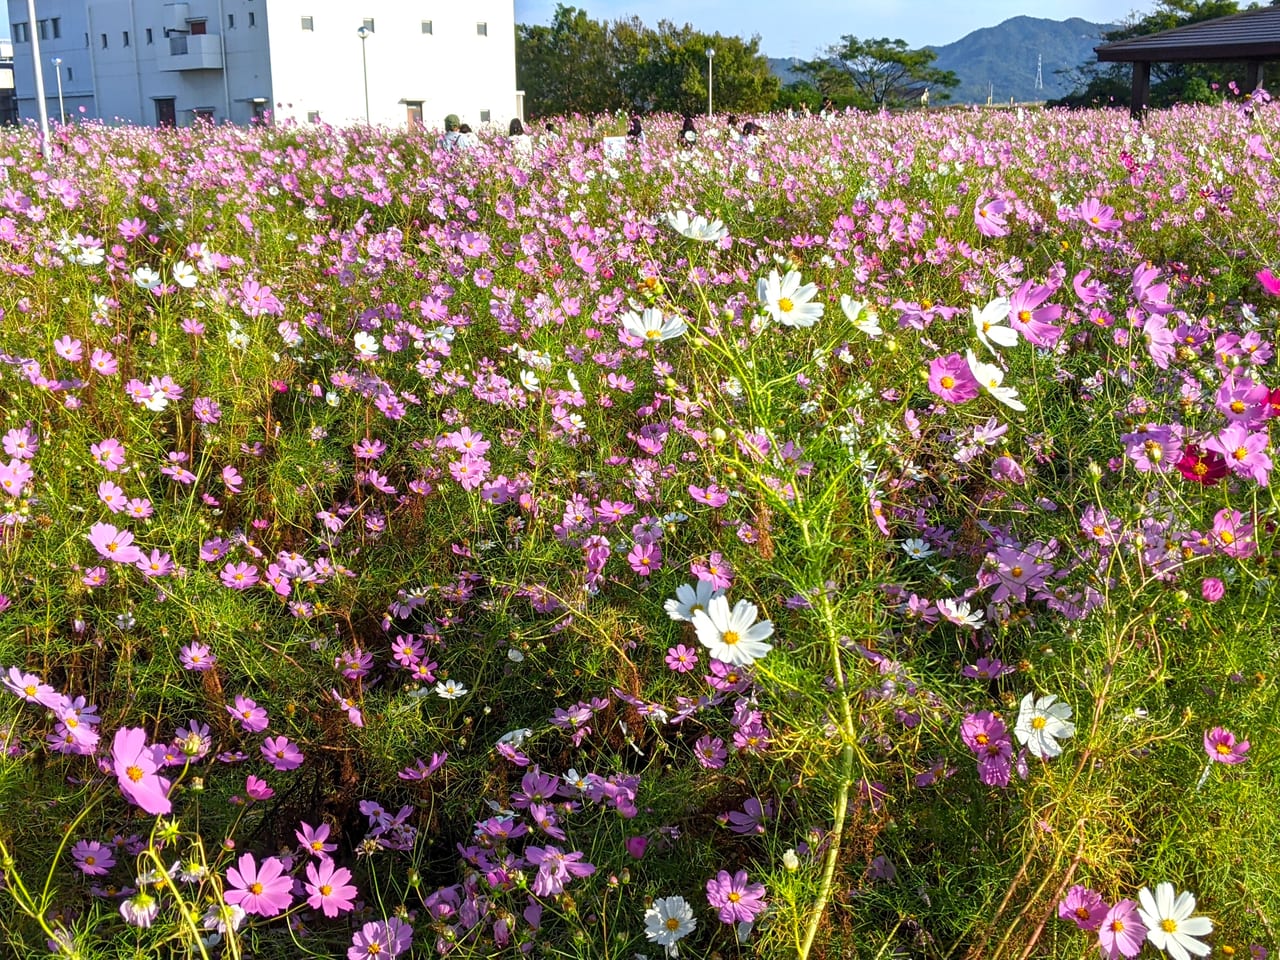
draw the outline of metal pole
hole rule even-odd
[[[51,143],[42,62],[39,47],[39,29],[34,0],[27,0],[29,19],[29,34],[31,39],[37,103],[41,133],[41,151],[45,162],[51,161]]]
[[[367,32],[366,28],[362,26],[358,32],[362,43],[362,64],[364,88],[365,109],[366,117],[366,127],[371,125],[370,115],[368,86],[366,42],[367,38]]]
[[[56,69],[57,86],[58,92],[60,124],[66,124],[66,117],[61,76],[61,72],[62,58],[54,58],[53,63]]]
[[[710,48],[707,50],[708,66],[708,106],[707,115],[709,120],[713,115],[713,74],[712,67],[714,55],[714,49]]]

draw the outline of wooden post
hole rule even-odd
[[[1246,75],[1245,92],[1250,93],[1263,87],[1263,78],[1264,70],[1262,61],[1249,61],[1246,66]]]
[[[1132,65],[1131,118],[1141,119],[1149,98],[1151,65],[1150,61],[1135,61]]]

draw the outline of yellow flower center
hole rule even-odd
[[[84,858],[84,863],[88,866],[93,866],[96,862],[96,857],[89,855]]]
[[[1234,400],[1229,405],[1232,412],[1239,414],[1243,413],[1245,409],[1245,404],[1240,400]]]
[[[318,887],[318,891],[322,896],[327,897],[332,894],[332,888],[329,884],[325,884]]]
[[[1174,933],[1177,929],[1177,921],[1167,918],[1160,921],[1160,926],[1162,930],[1168,933]]]
[[[1011,568],[1011,575],[1016,579],[1022,577],[1024,570],[1021,566],[1015,566]]]
[[[1206,475],[1210,471],[1208,466],[1203,460],[1197,460],[1192,469],[1195,474],[1202,477]]]
[[[735,631],[725,631],[722,636],[722,642],[727,645],[733,646],[740,642],[740,635]]]
[[[945,375],[940,379],[940,383],[943,388],[949,390],[953,388],[956,382],[954,378],[949,375]]]
[[[1124,924],[1119,920],[1114,920],[1111,924],[1111,930],[1116,933],[1122,932],[1125,928]]]
[[[1105,536],[1106,530],[1103,526],[1099,525],[1093,525],[1092,531],[1096,537],[1100,537]]]
[[[1042,730],[1046,725],[1046,719],[1041,716],[1037,716],[1032,720],[1031,725],[1034,730]]]
[[[665,925],[666,929],[673,932],[679,929],[680,923],[679,919],[675,917],[671,917],[666,920]]]
[[[727,898],[729,902],[733,903],[737,903],[741,900],[741,896],[742,895],[735,891],[729,893]]]
[[[1234,534],[1229,530],[1224,530],[1220,532],[1219,537],[1222,542],[1227,545],[1232,545],[1235,541]]]
[[[1221,755],[1227,755],[1231,753],[1231,747],[1224,742],[1219,742],[1214,749]]]
[[[975,738],[976,742],[980,745],[985,745],[989,742],[989,738],[987,734],[983,733],[979,733]]]
[[[660,330],[652,329],[648,329],[645,333],[646,338],[650,339],[654,339],[659,338],[661,334]]]
[[[1233,458],[1238,461],[1242,461],[1246,459],[1248,455],[1247,449],[1243,446],[1242,446],[1235,449],[1232,453]]]
[[[783,297],[778,302],[778,307],[781,312],[791,312],[795,306],[793,302],[790,298]]]
[[[37,692],[37,686],[29,684],[23,688],[25,693],[29,697],[34,697]]]
[[[1089,917],[1089,912],[1084,906],[1076,907],[1075,914],[1080,920],[1087,920]]]
[[[250,892],[256,895],[262,895],[264,888],[260,882],[255,881],[249,888]]]
[[[130,765],[125,771],[128,778],[133,782],[138,782],[144,777],[144,771],[136,765]]]
[[[1031,318],[1031,313],[1027,310],[1022,310],[1017,314],[1017,319],[1024,324],[1029,322]]]

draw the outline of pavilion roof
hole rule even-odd
[[[1280,60],[1280,7],[1266,7],[1106,44],[1095,48],[1098,60],[1106,62],[1167,62]]]

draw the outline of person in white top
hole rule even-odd
[[[532,152],[532,140],[526,133],[522,121],[518,118],[513,118],[509,125],[509,140],[512,148],[516,153],[526,154]]]

